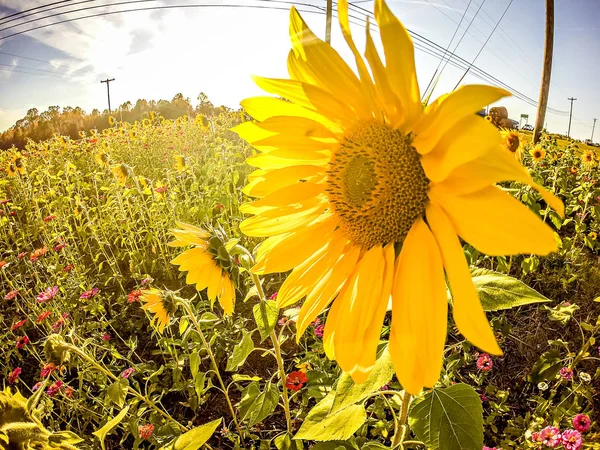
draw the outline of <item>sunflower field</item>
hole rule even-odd
[[[241,109],[167,119],[152,111],[133,123],[108,118],[108,128],[80,133],[79,140],[59,135],[0,153],[0,342],[4,355],[0,363],[0,449],[13,449],[366,449],[503,450],[516,449],[600,449],[600,169],[594,148],[545,133],[535,146],[529,134],[500,128],[492,113],[485,120],[474,113],[508,94],[490,86],[465,86],[427,105],[421,104],[410,37],[382,0],[377,2],[375,11],[385,52],[385,66],[368,36],[366,60],[356,51],[348,23],[347,2],[338,2],[343,35],[356,58],[358,77],[330,46],[314,36],[294,8],[291,14],[290,80],[255,78],[258,85],[271,95],[243,100]]]

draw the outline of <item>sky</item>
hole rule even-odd
[[[251,75],[287,78],[286,60],[290,47],[288,29],[290,0],[147,0],[127,5],[113,6],[125,0],[72,0],[26,13],[30,17],[6,16],[50,3],[56,0],[0,0],[0,132],[8,128],[35,106],[40,112],[52,105],[80,107],[87,111],[107,109],[106,78],[116,78],[110,85],[112,109],[127,101],[169,99],[180,92],[195,104],[199,92],[205,92],[214,104],[237,108],[243,98],[264,94],[252,82]],[[390,8],[409,30],[451,51],[537,102],[542,71],[545,22],[545,0],[387,0]],[[600,0],[555,0],[555,37],[549,107],[559,112],[546,114],[546,127],[553,132],[566,134],[569,120],[570,97],[575,97],[570,136],[581,139],[591,138],[593,118],[600,118],[600,89],[597,75],[600,71]],[[324,0],[298,0],[297,4],[308,24],[319,37],[325,38]],[[415,53],[419,83],[423,92],[441,61],[418,48]],[[442,63],[443,70],[431,99],[451,91],[465,71]],[[510,118],[520,120],[521,114],[528,114],[528,123],[535,123],[536,107],[512,96],[497,103],[508,108]],[[88,15],[166,5],[204,5],[195,7],[140,11],[94,17],[56,25],[57,21]],[[353,68],[352,56],[334,19],[331,44]],[[354,12],[353,33],[358,49],[365,50],[364,11]],[[460,84],[490,84],[468,73]],[[357,0],[356,4],[368,11],[373,11],[373,1]],[[10,37],[14,33],[44,25],[49,26]],[[595,130],[594,141],[600,141],[600,130]],[[259,8],[235,7],[231,5],[253,5]],[[85,11],[67,13],[78,8],[92,8]]]

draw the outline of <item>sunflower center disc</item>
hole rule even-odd
[[[506,139],[506,145],[510,152],[514,153],[515,152],[516,152],[519,146],[519,139],[518,135],[512,134],[510,134]]]
[[[428,180],[420,162],[420,156],[411,144],[411,138],[383,124],[371,122],[361,124],[346,134],[338,149],[334,153],[328,169],[328,191],[331,205],[339,220],[340,225],[356,244],[368,249],[376,245],[385,245],[391,242],[402,242],[417,218],[424,215],[427,198]]]

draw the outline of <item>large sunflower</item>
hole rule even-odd
[[[367,26],[366,65],[351,37],[346,0],[340,0],[338,13],[343,34],[355,58],[359,78],[336,52],[311,32],[294,7],[291,12],[290,34],[293,48],[287,60],[291,80],[256,78],[257,84],[270,93],[285,98],[259,97],[243,100],[242,107],[259,122],[247,122],[236,127],[237,133],[260,151],[247,161],[260,169],[251,174],[245,193],[260,199],[243,206],[243,212],[255,215],[241,223],[241,230],[248,236],[269,237],[259,248],[254,272],[260,274],[293,270],[279,290],[278,303],[282,308],[306,297],[298,318],[298,336],[333,301],[325,326],[324,339],[325,352],[359,383],[367,378],[375,362],[382,324],[389,302],[392,307],[392,325],[389,348],[399,380],[408,392],[415,394],[424,386],[431,387],[439,378],[447,329],[446,276],[453,296],[453,314],[456,325],[466,338],[488,353],[501,354],[475,290],[459,237],[491,256],[524,253],[546,254],[556,250],[553,230],[534,213],[494,184],[511,179],[532,185],[553,208],[563,213],[563,205],[557,198],[533,182],[527,171],[503,148],[499,130],[474,113],[509,93],[491,86],[465,86],[423,108],[415,71],[413,47],[410,37],[382,0],[375,0],[375,13],[385,53],[385,64],[381,61]]]
[[[143,304],[142,309],[146,310],[155,315],[153,316],[151,323],[157,322],[156,323],[159,333],[163,333],[165,327],[169,324],[171,316],[175,311],[175,304],[170,294],[156,289],[150,289],[146,290],[143,290],[140,299]]]
[[[213,302],[217,299],[227,315],[231,315],[234,309],[235,297],[235,288],[229,273],[230,270],[234,270],[230,256],[224,246],[223,239],[217,236],[212,236],[206,231],[194,226],[180,222],[176,222],[179,229],[172,230],[175,239],[167,245],[175,247],[181,247],[194,246],[190,249],[185,251],[170,262],[180,266],[179,271],[187,271],[186,284],[195,284],[198,291],[206,289],[209,300]]]

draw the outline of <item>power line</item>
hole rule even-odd
[[[38,9],[53,5],[68,2],[73,0],[63,0],[56,2],[31,8],[27,10],[17,12],[0,18],[0,21],[28,12]]]
[[[7,64],[0,63],[0,66],[11,67],[15,67],[15,68],[28,70],[44,72],[53,74],[57,75],[61,75],[70,77],[71,76],[65,73],[58,72],[35,68],[17,65]]]
[[[510,0],[505,10],[495,26],[479,51],[476,55],[471,63],[465,72],[459,80],[454,88],[455,90],[465,77],[474,63],[477,59],[494,33],[510,7],[514,0]]]
[[[43,63],[53,65],[53,63],[49,61],[42,60],[24,56],[16,54],[0,51],[0,54],[2,54],[15,57],[29,60]]]
[[[29,72],[17,69],[9,70],[11,69],[5,69],[0,67],[0,71],[4,71],[12,73],[28,74],[33,75],[43,76],[50,77],[58,78],[64,80],[66,79],[63,77],[58,76],[54,76],[50,74],[34,72]]]
[[[272,6],[233,4],[228,5],[220,3],[218,4],[201,4],[171,5],[148,7],[106,12],[66,19],[48,24],[40,25],[5,36],[0,37],[0,41],[11,37],[52,26],[76,21],[84,19],[128,12],[132,12],[178,8],[222,7],[239,8],[249,8],[279,10],[288,10],[288,8]],[[472,73],[477,73],[477,77],[492,84],[498,85],[510,91],[519,99],[531,105],[536,106],[536,101],[521,93],[514,88],[499,80],[495,77],[471,64]],[[258,1],[264,1],[268,3],[275,3],[292,4],[309,7],[318,10],[299,10],[302,12],[324,15],[324,9],[318,5],[279,0],[255,0]],[[415,41],[422,43],[422,45],[435,51],[443,50],[445,49],[432,41],[416,33],[409,30],[409,32]],[[349,16],[355,19],[364,22],[364,16],[372,17],[371,12],[357,5],[351,4],[352,8],[360,10],[363,17]],[[451,58],[458,60],[460,64],[469,63],[455,54],[451,54]],[[118,4],[123,4],[138,3],[152,0],[133,0],[135,1],[121,2]],[[548,108],[549,112],[556,114],[565,114],[568,112],[555,110]],[[64,14],[76,12],[80,10],[73,10],[62,13]],[[100,6],[96,6],[82,9],[96,8]],[[41,20],[49,17],[44,17],[35,20]],[[114,4],[102,6],[114,6]],[[435,57],[439,58],[440,56],[436,54]]]

